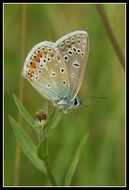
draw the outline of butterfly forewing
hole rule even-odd
[[[23,74],[29,81],[33,86],[35,89],[39,91],[41,95],[42,95],[46,98],[54,102],[55,101],[65,97],[68,95],[70,89],[68,76],[66,71],[67,69],[62,57],[54,47],[52,42],[41,42],[32,48],[32,49],[29,53],[25,61],[23,69]]]
[[[68,76],[70,84],[70,89],[69,93],[67,97],[72,100],[75,98],[78,93],[79,90],[83,79],[86,67],[87,60],[88,56],[89,46],[88,34],[84,31],[75,31],[77,32],[73,32],[59,39],[54,45],[57,49],[62,57],[64,62],[65,62],[67,68]]]

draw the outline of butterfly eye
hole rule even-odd
[[[79,106],[80,104],[80,102],[76,97],[73,102],[74,107],[75,106]]]

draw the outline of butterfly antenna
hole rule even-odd
[[[84,108],[88,108],[88,105],[87,105],[83,103],[82,105]]]
[[[85,108],[87,108],[89,106],[87,105],[83,102],[82,103],[82,98],[80,101],[81,104],[79,104]]]
[[[108,99],[110,97],[102,96],[104,97],[99,96],[101,97],[91,96],[86,96],[86,98],[97,99]],[[85,104],[85,103],[81,101],[81,106],[85,107],[85,108],[89,107],[89,106]]]
[[[86,98],[97,99],[109,99],[109,97],[105,97],[107,96],[103,97],[99,97],[91,96],[86,96]]]

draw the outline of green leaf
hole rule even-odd
[[[30,138],[25,132],[21,126],[10,116],[9,115],[9,120],[16,137],[23,151],[29,159],[33,164],[34,165],[44,174],[47,175],[46,170],[44,164],[44,162],[42,160],[38,158],[37,153],[37,148],[35,144],[34,144]]]
[[[47,138],[45,138],[45,139],[41,141],[37,149],[37,153],[39,158],[43,160],[44,160],[48,159],[48,145]]]
[[[18,98],[13,94],[13,97],[16,105],[18,109],[28,124],[34,128],[35,130],[35,121],[34,120],[26,109]]]
[[[60,121],[63,115],[63,112],[54,111],[48,118],[48,119],[45,124],[44,127],[44,136],[47,137],[48,137],[49,134],[52,133],[52,132],[56,127]]]
[[[78,163],[81,155],[82,150],[86,142],[88,135],[88,133],[82,140],[79,145],[77,149],[72,162],[70,167],[69,168],[69,169],[66,176],[64,184],[65,186],[69,186],[71,182],[76,169]]]

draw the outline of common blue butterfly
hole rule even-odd
[[[80,100],[77,95],[81,86],[85,71],[89,52],[89,38],[87,32],[83,31],[75,31],[64,36],[58,40],[54,44],[53,42],[45,41],[39,43],[33,47],[27,56],[25,60],[23,70],[23,74],[37,91],[44,97],[54,103],[52,104],[59,109],[62,109],[65,113],[73,108],[77,108],[80,104]]]

